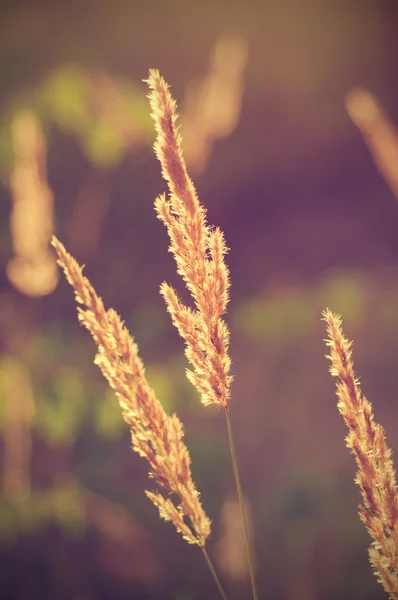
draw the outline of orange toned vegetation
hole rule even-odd
[[[177,529],[189,543],[204,546],[210,531],[210,521],[204,512],[199,499],[199,494],[192,480],[189,454],[182,440],[183,434],[182,424],[175,415],[168,416],[147,381],[143,364],[138,354],[138,348],[117,313],[113,309],[105,310],[103,303],[88,280],[82,273],[82,269],[57,239],[53,238],[52,243],[58,254],[58,261],[64,271],[68,281],[74,289],[77,302],[84,305],[86,309],[78,308],[80,322],[88,329],[97,345],[98,351],[95,361],[117,396],[125,419],[130,428],[133,448],[136,452],[147,459],[151,468],[150,474],[165,491],[178,495],[181,502],[177,507],[170,498],[166,498],[159,493],[147,492],[148,496],[159,510],[161,516],[174,524]],[[185,517],[191,521],[192,529],[186,524]]]
[[[194,369],[186,374],[198,391],[204,405],[215,404],[225,409],[232,457],[237,486],[254,600],[257,596],[254,578],[253,561],[249,554],[249,538],[228,410],[231,378],[229,372],[231,363],[228,351],[229,332],[222,316],[228,304],[229,275],[224,259],[227,250],[222,231],[207,226],[204,209],[198,199],[192,182],[187,173],[181,147],[181,139],[176,130],[176,104],[169,92],[167,84],[157,71],[151,69],[148,81],[151,90],[149,97],[157,135],[155,150],[162,166],[162,173],[169,185],[170,197],[161,196],[154,203],[159,218],[166,226],[171,240],[170,249],[176,259],[177,270],[184,280],[193,298],[195,309],[183,305],[172,287],[163,282],[161,289],[174,324],[185,341],[187,358]],[[134,450],[147,459],[151,468],[150,474],[163,489],[179,498],[179,505],[157,492],[147,492],[148,496],[157,507],[161,516],[172,523],[188,542],[200,546],[222,597],[226,597],[205,548],[206,540],[210,533],[210,520],[203,511],[196,488],[191,477],[189,453],[182,440],[182,424],[176,416],[168,416],[146,380],[144,366],[138,355],[138,348],[115,311],[106,309],[77,262],[54,236],[52,243],[58,254],[59,262],[75,292],[77,302],[84,305],[85,309],[79,308],[79,320],[91,333],[98,347],[98,351],[95,361],[118,397],[124,418],[130,427]]]
[[[361,491],[363,504],[359,508],[359,515],[373,541],[369,550],[369,555],[376,577],[391,598],[398,599],[398,499],[396,489],[396,476],[391,457],[391,450],[386,445],[384,428],[375,422],[371,404],[362,394],[353,369],[351,343],[342,333],[341,318],[326,309],[323,317],[327,324],[328,337],[327,344],[330,349],[331,374],[338,378],[337,386],[338,408],[349,430],[346,440],[347,445],[354,454],[358,468],[356,481]]]
[[[227,251],[223,235],[218,228],[211,230],[206,222],[204,209],[199,202],[193,183],[188,175],[181,147],[181,139],[176,130],[176,104],[171,96],[166,83],[157,70],[151,70],[148,84],[152,91],[149,97],[157,134],[155,151],[162,167],[162,173],[169,185],[170,196],[167,200],[164,194],[156,199],[155,206],[159,219],[166,225],[171,243],[169,248],[176,260],[178,273],[182,276],[195,302],[195,311],[182,304],[173,288],[166,283],[162,284],[161,291],[174,324],[185,341],[187,358],[195,372],[188,371],[187,376],[200,393],[203,404],[216,404],[226,407],[228,402],[231,378],[228,374],[230,369],[230,359],[228,353],[229,331],[222,317],[228,303],[229,275],[223,258]]]
[[[165,224],[170,240],[170,250],[193,301],[192,306],[185,306],[171,286],[164,282],[160,289],[173,322],[185,344],[185,353],[192,370],[187,370],[187,377],[198,391],[203,405],[215,404],[224,410],[239,503],[232,503],[233,511],[226,543],[239,545],[238,537],[243,533],[245,544],[245,561],[240,550],[228,553],[219,561],[222,570],[235,573],[237,581],[249,572],[254,600],[258,598],[254,572],[254,561],[232,432],[229,404],[231,382],[229,348],[229,331],[224,319],[229,299],[229,272],[225,262],[227,249],[222,230],[208,226],[205,209],[199,201],[194,185],[188,174],[176,123],[177,119],[176,104],[169,91],[169,87],[157,70],[150,70],[147,82],[150,89],[149,98],[157,135],[154,147],[169,188],[169,195],[162,195],[155,200],[156,215]],[[144,366],[138,354],[138,347],[115,311],[106,309],[77,262],[54,237],[52,242],[67,279],[74,289],[77,302],[85,307],[78,309],[80,322],[91,332],[98,349],[95,361],[117,396],[125,420],[130,427],[133,449],[149,461],[150,475],[169,496],[156,492],[146,492],[159,511],[161,517],[172,522],[187,542],[200,546],[222,598],[226,600],[226,596],[205,548],[210,531],[210,521],[203,509],[191,474],[189,453],[183,442],[183,427],[177,416],[167,414],[147,382]],[[358,467],[356,482],[360,487],[363,503],[358,512],[373,540],[369,553],[376,576],[390,596],[398,600],[398,504],[395,474],[383,428],[375,423],[371,405],[361,393],[354,373],[351,355],[351,343],[342,334],[340,318],[328,310],[323,314],[327,325],[332,374],[337,377],[338,408],[348,427],[347,446],[353,451]],[[237,505],[240,513],[241,529],[236,523]]]

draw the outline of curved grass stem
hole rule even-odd
[[[230,449],[238,497],[239,504],[244,532],[245,544],[250,576],[252,589],[253,600],[258,600],[258,595],[254,572],[253,558],[251,546],[249,539],[247,521],[244,505],[243,496],[237,460],[233,435],[229,409],[226,405],[225,411]]]
[[[222,586],[214,567],[212,563],[204,546],[201,546],[201,549],[204,556],[206,562],[211,572],[218,589],[223,600],[227,600],[227,597]]]

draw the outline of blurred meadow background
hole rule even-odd
[[[373,576],[367,555],[368,537],[356,514],[360,495],[354,484],[355,464],[345,445],[346,428],[336,409],[335,383],[329,374],[321,312],[327,306],[342,315],[346,335],[354,340],[355,370],[394,451],[398,451],[398,80],[398,8],[395,1],[277,1],[248,2],[87,0],[51,3],[34,0],[1,4],[0,21],[0,596],[10,600],[200,599],[218,595],[198,547],[188,547],[171,525],[162,521],[143,491],[151,487],[145,462],[130,450],[130,437],[116,401],[93,362],[95,347],[88,333],[78,325],[72,291],[58,271],[49,240],[54,231],[81,264],[107,307],[116,308],[137,340],[150,382],[167,410],[178,414],[185,428],[194,477],[213,525],[209,549],[231,599],[251,597],[223,414],[202,406],[185,376],[184,350],[158,292],[161,281],[169,281],[186,297],[169,252],[166,231],[153,212],[154,197],[167,189],[151,146],[155,137],[143,80],[151,67],[160,69],[178,102],[185,158],[210,222],[225,231],[232,284],[228,316],[234,377],[231,410],[239,462],[255,548],[260,597],[287,600],[381,599],[387,597]]]

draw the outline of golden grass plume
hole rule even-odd
[[[229,373],[231,363],[228,352],[229,330],[222,317],[229,299],[229,275],[224,259],[227,249],[223,234],[219,228],[212,229],[207,225],[205,211],[199,201],[192,181],[188,175],[181,145],[181,138],[176,129],[176,103],[169,91],[169,86],[157,70],[151,69],[146,81],[151,91],[148,96],[150,102],[157,135],[154,147],[162,168],[162,174],[168,184],[170,194],[168,200],[164,194],[156,199],[155,206],[158,217],[166,226],[170,239],[170,249],[177,263],[177,268],[194,300],[195,309],[188,307],[183,304],[172,287],[164,282],[160,288],[173,322],[186,344],[186,356],[193,369],[187,371],[187,377],[200,393],[202,403],[206,405],[213,404],[226,407],[230,394],[230,385],[232,378]]]
[[[175,494],[179,499],[179,504],[174,503],[170,497],[165,498],[162,494],[146,491],[147,495],[158,509],[161,517],[173,523],[176,528],[189,543],[198,545],[203,548],[210,533],[210,522],[201,505],[198,492],[192,479],[189,453],[183,441],[183,427],[176,415],[169,416],[164,410],[146,378],[144,365],[138,354],[138,348],[119,316],[113,309],[106,310],[102,301],[87,278],[82,274],[82,268],[57,238],[53,236],[52,243],[58,255],[58,262],[75,292],[76,301],[80,304],[85,305],[85,309],[78,307],[78,319],[90,332],[98,348],[95,361],[117,396],[121,407],[124,419],[130,428],[133,449],[141,456],[147,459],[150,465],[150,476],[164,489],[170,494]]]
[[[229,330],[222,316],[226,310],[229,299],[229,273],[224,259],[227,249],[222,231],[218,228],[212,228],[207,224],[205,210],[199,201],[194,185],[188,174],[182,150],[181,139],[176,127],[177,118],[176,103],[169,91],[169,86],[157,70],[151,69],[146,82],[151,90],[148,96],[157,135],[154,147],[155,153],[161,164],[163,176],[169,186],[169,199],[163,194],[155,200],[155,209],[159,219],[165,224],[170,240],[169,250],[174,256],[177,268],[194,300],[195,309],[183,305],[173,288],[165,282],[161,285],[161,291],[174,324],[185,343],[185,354],[194,371],[187,370],[187,377],[200,393],[201,400],[204,405],[215,404],[224,408],[226,418],[230,448],[243,526],[247,557],[254,600],[258,598],[252,552],[229,411],[230,386],[232,378],[229,374],[231,363],[228,350],[229,342]]]
[[[358,469],[355,481],[360,488],[363,504],[359,506],[359,516],[373,540],[369,552],[369,557],[377,579],[391,598],[398,599],[398,499],[396,489],[396,477],[390,450],[387,446],[383,427],[375,422],[371,403],[363,396],[354,372],[351,347],[353,343],[343,336],[341,318],[327,309],[322,315],[327,324],[328,339],[325,341],[330,349],[331,374],[338,378],[337,386],[338,408],[349,430],[346,440],[346,444],[354,454]]]

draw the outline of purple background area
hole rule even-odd
[[[374,405],[376,420],[385,426],[389,445],[397,451],[398,323],[398,203],[377,170],[361,135],[345,111],[344,98],[354,85],[371,90],[394,123],[398,124],[398,9],[395,1],[358,1],[166,2],[86,1],[76,2],[18,2],[0,7],[0,113],[23,90],[37,86],[51,70],[67,62],[129,78],[139,86],[150,68],[158,68],[169,83],[178,103],[189,80],[204,73],[212,46],[220,34],[235,34],[247,41],[249,54],[244,76],[243,106],[238,126],[230,136],[215,143],[205,172],[194,178],[199,196],[208,211],[208,221],[225,231],[232,285],[228,318],[234,379],[231,408],[243,485],[252,510],[260,598],[295,600],[358,598],[372,600],[387,597],[374,578],[367,557],[368,538],[356,514],[360,495],[354,484],[355,462],[344,445],[345,427],[337,411],[333,380],[328,373],[321,311],[327,306],[342,314],[347,336],[354,339],[355,366],[366,394]],[[110,540],[92,523],[79,535],[52,523],[21,531],[12,542],[0,538],[0,596],[11,600],[161,598],[181,600],[218,597],[199,551],[186,545],[169,525],[160,520],[142,491],[148,487],[146,464],[129,450],[129,434],[124,429],[117,439],[102,439],[85,416],[69,443],[52,444],[33,434],[32,489],[46,490],[61,477],[75,476],[86,489],[111,502],[132,519],[126,539]],[[124,158],[114,169],[102,170],[89,162],[75,138],[53,125],[48,130],[48,176],[55,198],[56,232],[63,241],[81,184],[90,176],[103,177],[112,198],[96,256],[76,256],[107,306],[115,307],[136,337],[144,362],[169,376],[170,411],[176,411],[184,424],[194,475],[205,507],[214,522],[210,554],[219,537],[218,520],[222,504],[234,491],[223,414],[200,406],[195,393],[185,381],[182,341],[173,329],[157,289],[163,280],[171,282],[186,299],[168,248],[167,234],[152,209],[155,196],[166,189],[157,161],[148,145]],[[71,290],[63,279],[53,294],[36,300],[21,296],[8,282],[4,268],[12,253],[8,224],[10,196],[5,179],[0,188],[0,353],[7,356],[9,332],[22,322],[36,334],[38,352],[31,360],[35,392],[40,398],[65,363],[81,373],[90,389],[86,400],[91,407],[106,385],[93,365],[94,347],[87,333],[78,327]],[[224,580],[231,598],[250,598],[249,587]],[[4,511],[15,510],[2,500]]]

